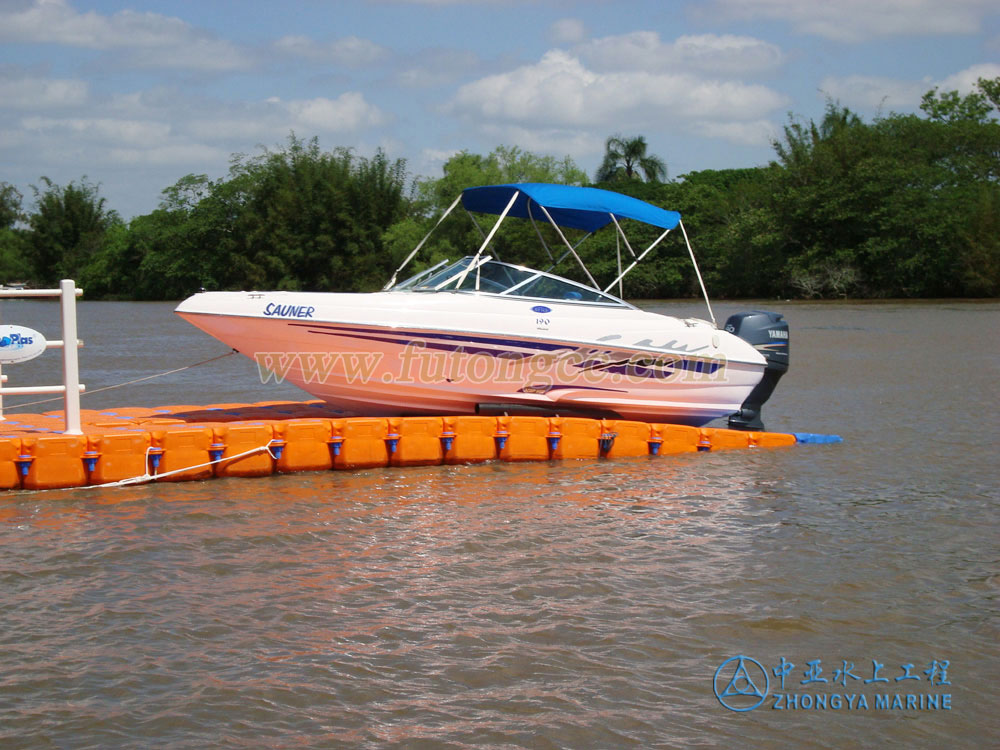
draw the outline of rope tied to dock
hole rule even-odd
[[[103,484],[93,485],[88,485],[76,489],[107,488],[118,487],[149,483],[164,478],[224,462],[229,462],[265,451],[276,461],[279,457],[271,448],[275,445],[281,445],[282,441],[273,438],[266,444],[229,456],[224,456],[205,462],[161,473],[146,474]],[[150,456],[155,446],[151,446],[146,449],[146,466],[150,466]]]
[[[228,352],[205,360],[181,367],[159,373],[88,391],[83,391],[80,396],[88,396],[99,393],[174,374],[223,359],[238,353],[234,348]],[[63,400],[63,395],[31,402],[20,403],[4,408],[4,412],[9,412],[28,407]]]

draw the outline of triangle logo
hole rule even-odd
[[[746,666],[742,657],[740,657],[737,668],[729,682],[721,694],[723,697],[744,696],[750,696],[760,698],[764,698],[765,694],[761,692],[755,684],[747,671]]]

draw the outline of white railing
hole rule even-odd
[[[82,295],[82,289],[77,289],[73,280],[61,280],[59,289],[18,290],[8,289],[0,289],[0,298],[60,297],[63,340],[47,340],[46,349],[62,348],[63,354],[63,385],[49,386],[6,387],[2,385],[8,378],[0,373],[0,421],[4,421],[2,396],[6,395],[64,393],[64,430],[66,434],[82,434],[80,406],[80,393],[85,390],[85,386],[79,382],[78,348],[84,344],[77,337],[76,297]]]

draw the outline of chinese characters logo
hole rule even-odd
[[[796,665],[782,656],[777,665],[770,670],[757,660],[743,654],[726,659],[717,669],[713,678],[713,692],[721,704],[731,711],[744,712],[756,709],[770,699],[770,708],[777,710],[815,709],[826,710],[951,710],[952,694],[939,689],[952,684],[948,677],[949,659],[931,659],[924,670],[915,673],[915,662],[902,663],[898,667],[899,673],[891,677],[883,675],[886,665],[873,658],[870,677],[859,671],[854,662],[842,659],[839,665],[825,675],[821,658],[808,660],[801,667],[802,680],[792,677]],[[775,690],[771,693],[771,676],[776,679]]]

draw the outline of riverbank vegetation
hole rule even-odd
[[[597,184],[681,212],[712,296],[773,298],[1000,297],[1000,78],[980,81],[974,93],[927,92],[919,115],[888,114],[868,122],[832,101],[819,122],[790,119],[774,146],[772,163],[758,168],[696,171],[661,183],[667,164],[645,152],[645,139],[612,136]],[[200,289],[377,290],[465,186],[525,181],[593,185],[574,162],[500,146],[487,156],[462,152],[449,159],[440,178],[409,181],[405,162],[380,152],[366,159],[343,147],[324,152],[316,141],[291,136],[283,148],[235,158],[226,178],[190,174],[164,190],[159,208],[124,222],[86,178],[62,187],[42,177],[31,206],[13,186],[0,181],[0,281],[49,286],[61,278],[75,278],[89,299],[179,299]],[[675,238],[656,250],[623,284],[625,297],[686,297],[698,291],[683,243]],[[441,228],[421,255],[422,265],[474,252],[479,242],[476,228],[457,220]],[[583,245],[600,281],[615,278],[617,239],[607,230]],[[532,239],[518,231],[500,233],[500,256],[540,264],[543,259],[511,250]],[[652,230],[633,226],[636,248],[655,239]]]

